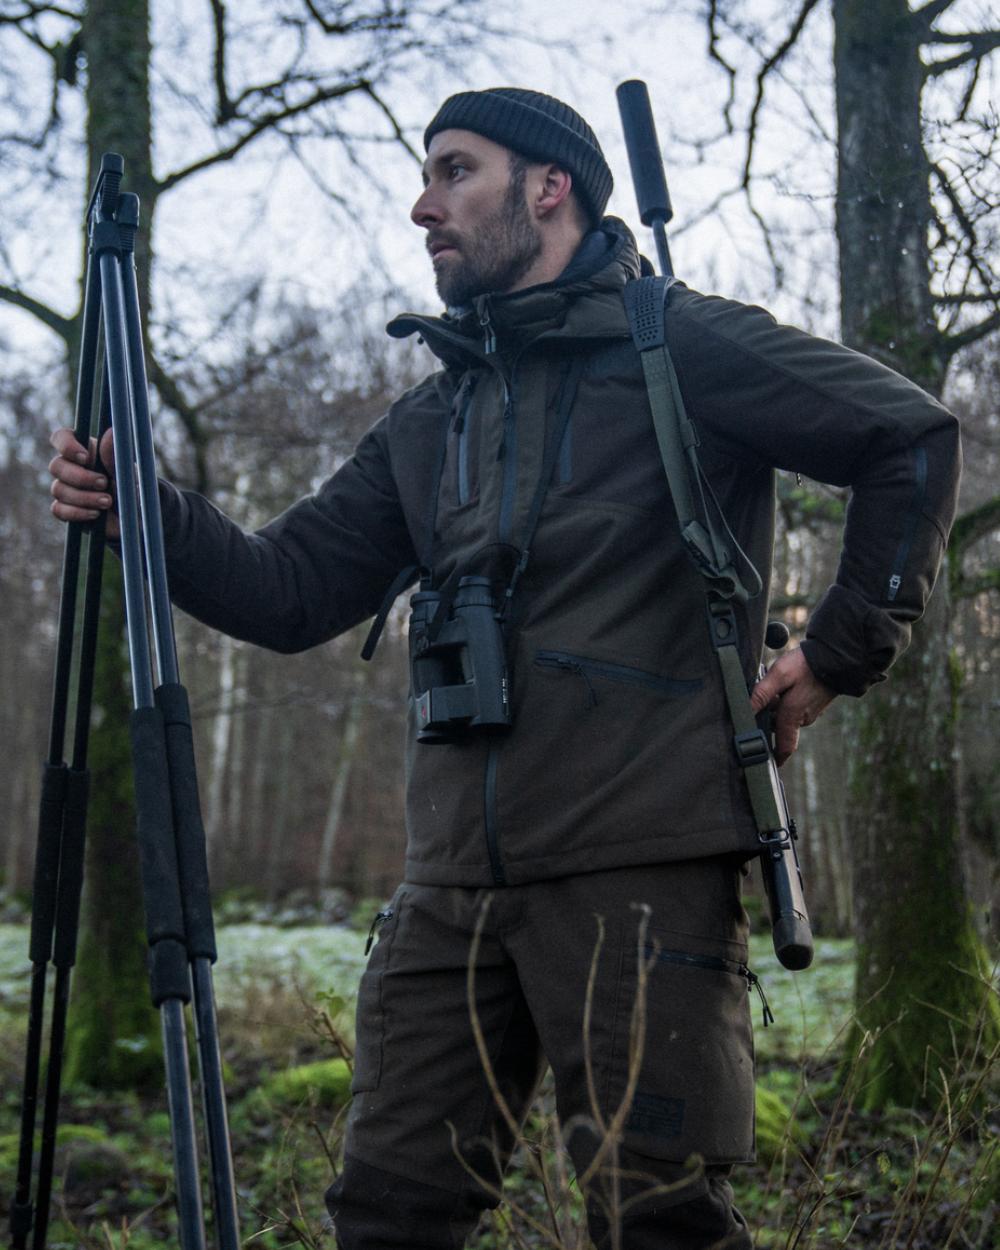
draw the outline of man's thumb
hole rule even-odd
[[[109,428],[101,438],[98,451],[99,459],[110,478],[114,479],[115,469],[113,430]]]

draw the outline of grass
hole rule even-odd
[[[778,966],[766,939],[754,939],[751,962],[764,984],[776,1022],[764,1030],[756,1001],[761,1161],[734,1177],[738,1203],[756,1231],[758,1250],[831,1250],[842,1246],[892,1250],[989,1250],[1000,1203],[1000,1161],[996,1148],[996,1123],[958,1098],[931,1116],[903,1112],[865,1116],[855,1109],[850,1073],[840,1072],[840,1042],[851,1017],[852,949],[850,942],[821,941],[813,969],[794,976]],[[345,1064],[337,1058],[338,1043],[349,1055],[353,998],[364,960],[365,930],[331,926],[280,930],[258,924],[220,928],[216,987],[245,1244],[263,1250],[294,1246],[333,1248],[321,1197],[333,1174],[344,1109]],[[68,1091],[62,1105],[58,1197],[49,1243],[50,1250],[144,1250],[176,1244],[169,1156],[169,1123],[163,1100]],[[477,1233],[476,1250],[584,1246],[580,1199],[560,1143],[549,1091],[544,1089],[507,1182],[505,1207]],[[13,1189],[28,978],[26,926],[0,925],[0,1226],[6,1228],[6,1205]],[[549,1192],[547,1201],[538,1177],[542,1165]]]

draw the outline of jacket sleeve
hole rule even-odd
[[[803,473],[818,481],[851,488],[837,578],[810,617],[802,649],[813,672],[836,691],[858,696],[883,677],[909,641],[912,623],[920,617],[935,582],[955,509],[961,462],[958,422],[938,401],[900,375],[857,352],[779,323],[762,309],[682,291],[667,323],[684,396],[697,423],[737,460]]]
[[[223,632],[281,652],[295,652],[325,641],[374,614],[399,571],[417,562],[390,468],[383,419],[363,438],[351,458],[313,494],[305,497],[255,533],[247,533],[199,495],[160,483],[171,597],[187,613]]]

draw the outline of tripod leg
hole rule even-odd
[[[36,1228],[35,1246],[43,1246],[51,1186],[51,1156],[46,1163],[45,1140],[50,1137],[54,1143],[58,1106],[61,1041],[57,1058],[53,1049],[61,1036],[53,1018],[44,1116],[43,1147],[38,1186],[38,1220],[31,1204],[32,1160],[44,1021],[47,964],[52,955],[53,933],[60,944],[59,928],[67,918],[64,878],[74,876],[73,852],[66,853],[67,811],[70,775],[63,759],[76,624],[76,609],[83,527],[72,524],[66,534],[62,575],[48,757],[43,773],[38,825],[29,958],[32,963],[31,988],[16,1191],[11,1206],[11,1229],[13,1250],[23,1250],[33,1224]],[[101,306],[98,269],[88,261],[74,429],[78,441],[86,447],[91,431]],[[76,743],[85,751],[90,704],[89,691],[78,695]],[[88,571],[88,605],[95,561],[99,572],[103,541],[98,530],[91,537]],[[57,977],[54,1012],[68,992]],[[81,656],[80,684],[87,683],[87,667]],[[87,611],[85,607],[83,653],[87,647]],[[87,710],[81,727],[81,701]],[[96,616],[92,625],[96,638]]]
[[[163,713],[179,883],[184,916],[184,930],[193,983],[195,1024],[212,1183],[213,1203],[219,1250],[238,1250],[239,1238],[235,1185],[211,971],[216,955],[204,830],[202,820],[187,692],[179,682],[155,464],[135,272],[130,247],[131,231],[124,231],[125,247],[121,270],[132,400],[132,422],[142,516],[152,634],[161,683],[154,700]]]
[[[165,1050],[165,1064],[174,1149],[174,1163],[182,1250],[204,1250],[205,1240],[184,1020],[184,1004],[190,1001],[190,984],[175,849],[162,715],[155,706],[140,541],[141,521],[133,472],[134,447],[120,256],[109,250],[100,255],[105,332],[116,456],[120,468],[117,477],[128,639],[135,709],[130,720],[139,850],[150,957],[150,978],[154,1005],[160,1010]]]
[[[156,690],[156,700],[164,715],[178,865],[193,986],[195,1024],[213,1189],[213,1200],[219,1250],[238,1250],[239,1240],[235,1186],[214,997],[211,966],[216,957],[215,936],[211,910],[205,834],[202,822],[188,699],[183,685],[170,683]]]

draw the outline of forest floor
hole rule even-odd
[[[1000,1172],[996,1107],[972,1128],[956,1125],[946,1104],[933,1113],[865,1114],[857,1108],[840,1056],[852,1004],[852,945],[848,941],[819,940],[815,963],[807,973],[792,974],[780,968],[765,937],[752,939],[752,965],[764,984],[776,1023],[760,1028],[761,1005],[754,998],[758,1073],[758,1163],[733,1177],[738,1201],[762,1250],[829,1250],[843,1246],[899,1250],[990,1250],[1000,1244]],[[334,1173],[345,1106],[346,1072],[330,1030],[349,1044],[351,1004],[363,964],[366,925],[280,928],[260,923],[221,927],[215,977],[244,1244],[261,1249],[335,1246],[321,1198]],[[49,1250],[144,1250],[177,1244],[165,1093],[106,1095],[76,1089],[64,1091]],[[505,1205],[481,1224],[475,1250],[583,1249],[582,1205],[559,1142],[549,1095],[544,1088],[507,1181]],[[0,925],[0,1225],[5,1237],[16,1172],[28,978],[26,925]]]

